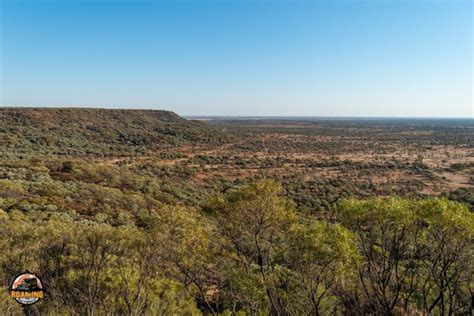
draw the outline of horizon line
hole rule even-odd
[[[180,114],[173,110],[161,108],[153,108],[147,107],[139,108],[127,107],[81,106],[33,106],[11,105],[0,105],[0,108],[10,108],[41,109],[84,109],[121,110],[163,111],[172,112],[184,118],[233,118],[248,119],[271,118],[305,118],[338,119],[463,119],[474,120],[474,115],[470,116],[403,116],[391,115],[383,116],[346,115],[300,115],[296,114],[286,115],[230,115],[214,114],[210,115],[206,114],[194,114],[190,115],[186,114]]]
[[[446,116],[361,116],[353,115],[343,116],[315,115],[181,115],[182,117],[187,118],[240,118],[245,119],[272,118],[308,118],[347,119],[410,119],[473,119],[474,121],[474,117]]]

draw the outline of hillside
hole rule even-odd
[[[146,151],[188,144],[216,144],[224,141],[228,137],[219,131],[200,122],[187,120],[172,112],[157,110],[142,110],[47,108],[0,108],[0,153],[4,155],[13,156],[33,154],[78,155],[129,155],[135,153],[141,154]]]
[[[13,277],[26,270],[39,274],[47,288],[46,299],[34,305],[40,315],[347,315],[469,314],[472,309],[474,210],[474,128],[464,122],[454,121],[441,123],[402,121],[397,124],[381,120],[370,122],[343,120],[337,122],[311,121],[228,120],[202,123],[186,120],[171,112],[157,111],[68,109],[0,109],[0,283],[0,310],[18,316],[22,309],[9,295],[7,286]],[[91,290],[97,299],[90,300]]]

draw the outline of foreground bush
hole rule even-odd
[[[331,222],[319,220],[297,210],[293,202],[283,197],[281,186],[274,181],[265,180],[246,186],[230,190],[226,194],[210,200],[202,210],[179,206],[163,206],[148,214],[138,225],[130,220],[115,222],[115,227],[96,219],[87,219],[52,210],[0,210],[0,278],[5,290],[14,275],[27,269],[41,276],[47,289],[47,297],[35,306],[35,310],[43,315],[183,315],[210,314],[291,315],[378,314],[391,315],[417,313],[444,314],[467,314],[472,311],[474,217],[464,205],[441,199],[409,200],[396,198],[363,200],[348,199],[339,204]],[[11,314],[20,312],[19,306],[8,297],[7,291],[3,291],[0,300],[1,310]]]

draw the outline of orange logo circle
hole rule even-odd
[[[33,274],[28,272],[29,273],[23,273],[17,276],[13,281],[10,288],[10,296],[14,299],[19,303],[23,305],[30,305],[35,303],[44,297],[44,292],[43,285],[39,277]]]

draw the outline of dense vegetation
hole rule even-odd
[[[219,121],[212,124],[185,120],[170,112],[78,109],[0,109],[0,269],[1,286],[6,290],[12,277],[27,269],[41,276],[47,289],[47,297],[32,310],[42,315],[192,315],[207,314],[242,315],[368,315],[430,314],[437,315],[459,315],[472,313],[474,306],[474,194],[473,127],[470,122],[330,122],[233,122]],[[3,291],[0,297],[0,310],[5,314],[18,314],[20,307]]]
[[[114,110],[92,109],[67,109],[1,108],[0,113],[0,140],[2,144],[0,153],[4,155],[13,154],[27,155],[32,153],[36,156],[43,154],[68,155],[92,155],[101,156],[142,154],[148,151],[191,143],[219,143],[225,141],[225,135],[199,122],[193,122],[184,119],[172,112],[152,110]]]
[[[191,315],[200,313],[297,315],[344,314],[393,314],[423,312],[438,314],[464,314],[472,310],[474,215],[463,205],[438,199],[416,200],[391,199],[343,200],[332,222],[318,220],[298,213],[293,202],[281,196],[281,187],[273,181],[265,180],[227,193],[210,200],[207,206],[200,210],[179,206],[163,206],[158,208],[139,226],[130,220],[112,225],[82,218],[74,214],[49,210],[24,210],[13,208],[0,213],[1,244],[3,248],[1,277],[4,281],[27,266],[41,275],[48,290],[48,297],[36,307],[40,313],[89,315],[96,314],[184,314]],[[4,308],[14,310],[16,306],[4,291],[1,303]]]

